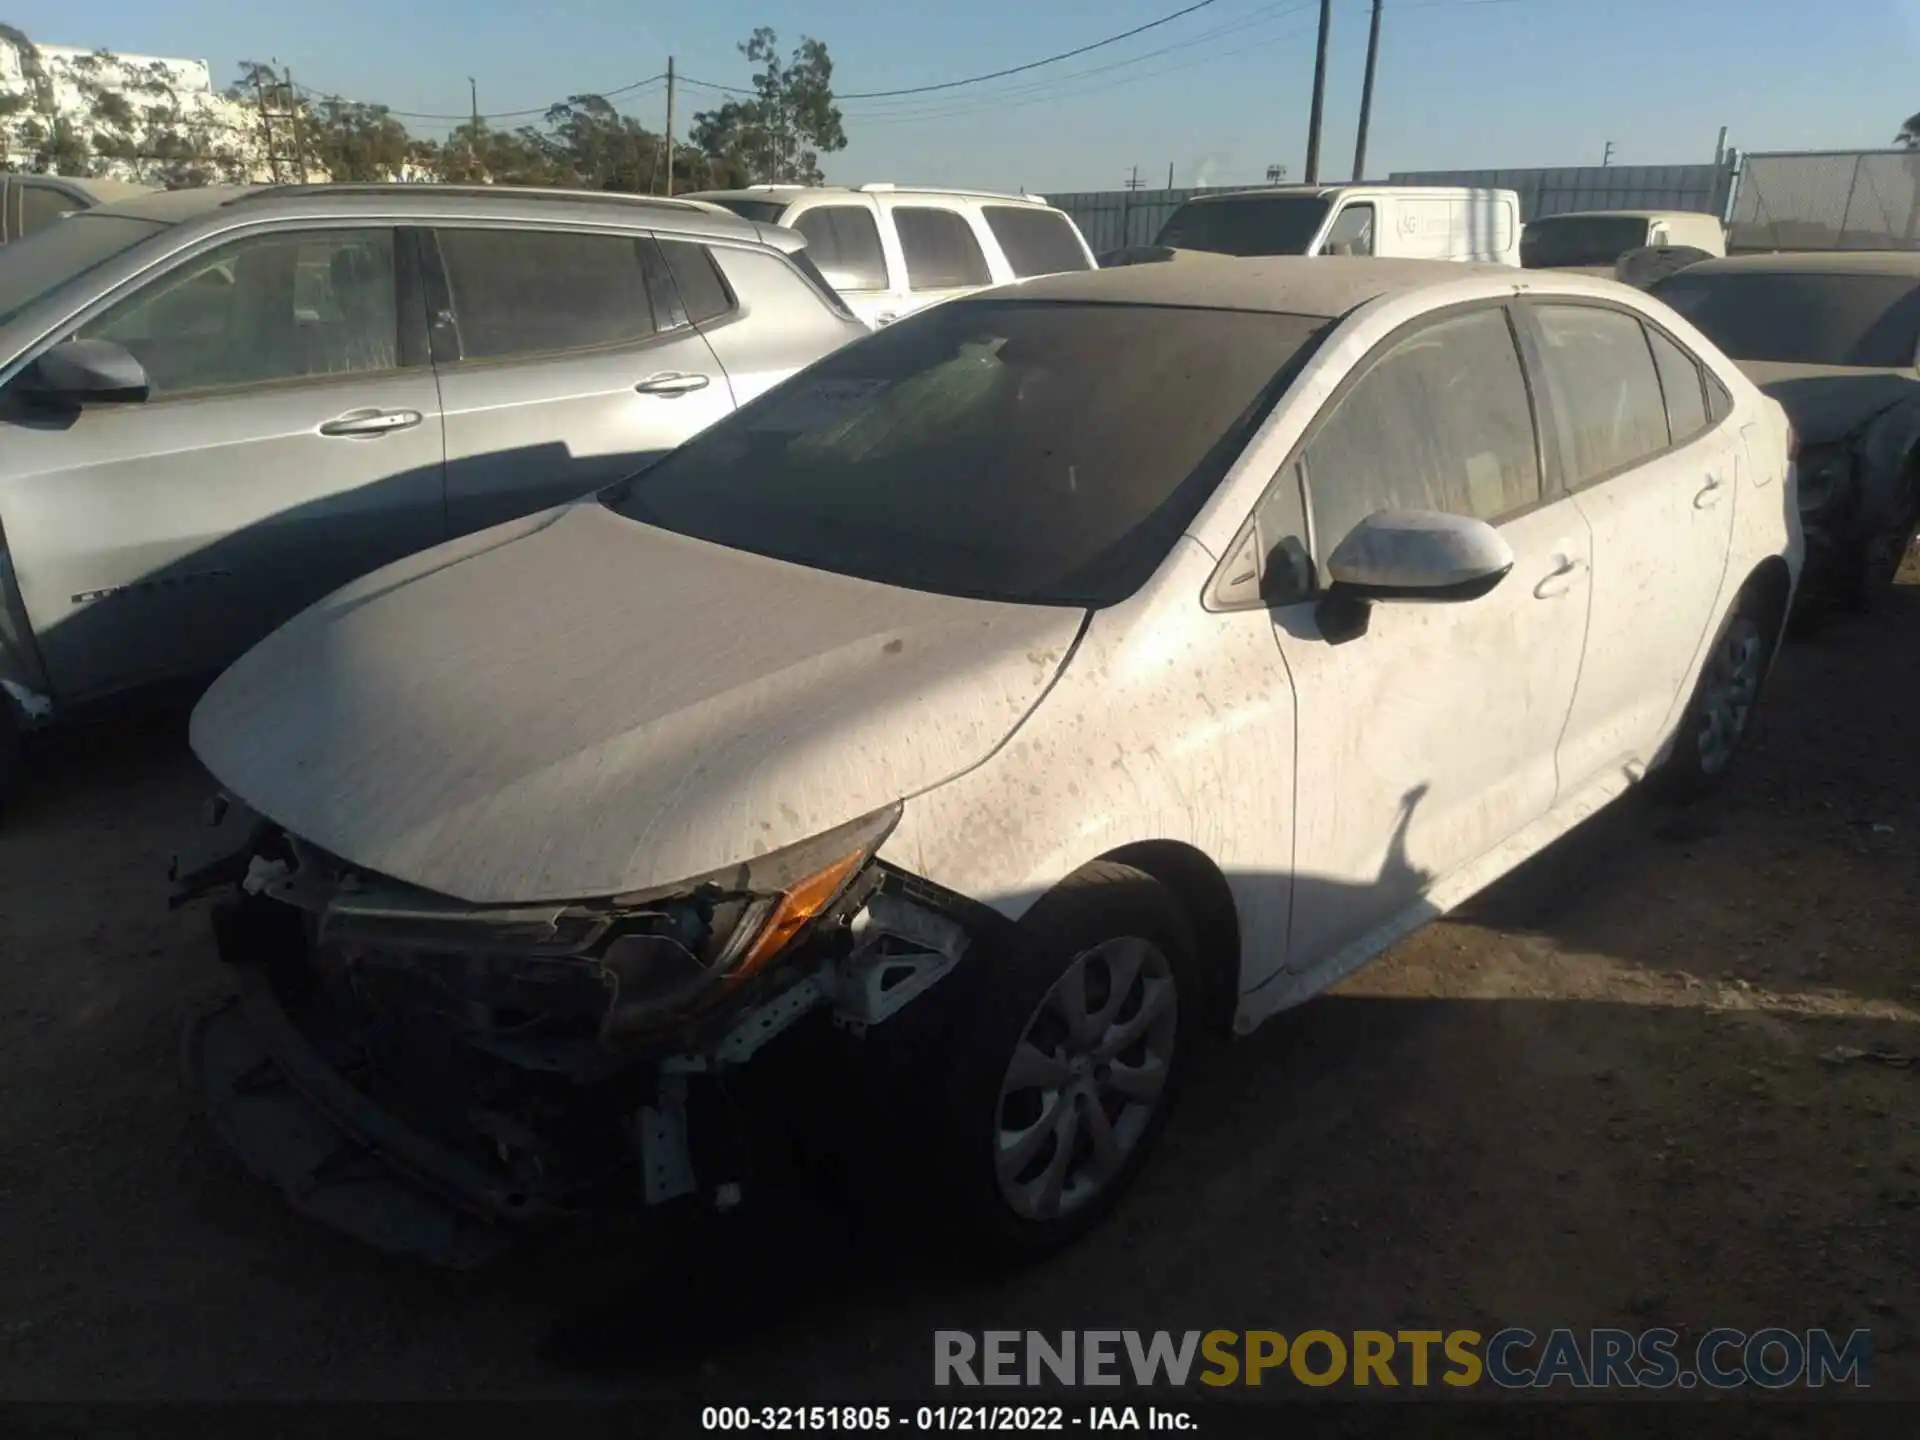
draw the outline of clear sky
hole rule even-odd
[[[1386,0],[1368,171],[1598,163],[1609,139],[1616,164],[1710,160],[1720,125],[1743,150],[1881,147],[1920,102],[1920,0]],[[206,60],[225,84],[241,59],[279,59],[301,83],[415,112],[465,112],[471,75],[484,113],[532,109],[579,91],[605,92],[662,72],[668,54],[691,80],[744,86],[750,69],[734,48],[758,24],[777,29],[784,49],[809,34],[829,44],[838,92],[892,90],[992,71],[1095,40],[1179,8],[1183,0],[973,0],[916,6],[893,0],[721,0],[653,6],[610,0],[541,5],[517,0],[315,0],[296,6],[247,0],[11,0],[3,17],[37,41]],[[1064,190],[1115,188],[1136,164],[1145,183],[1183,185],[1258,181],[1273,162],[1297,179],[1304,156],[1317,0],[1219,0],[1124,43],[1006,80],[905,99],[844,101],[850,147],[826,160],[829,178]],[[1335,0],[1322,176],[1344,178],[1351,164],[1370,0]],[[664,88],[656,85],[620,102],[658,129],[664,119]],[[691,113],[723,97],[688,85],[677,101],[681,134]],[[408,121],[419,133],[440,134],[450,122]]]

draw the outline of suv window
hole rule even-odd
[[[734,307],[734,301],[707,247],[690,241],[660,239],[658,245],[676,285],[685,320],[698,324],[715,319],[730,312]],[[661,330],[672,328],[656,307],[656,319]]]
[[[864,207],[849,205],[824,205],[805,210],[793,223],[793,228],[807,239],[809,254],[820,271],[838,274],[851,291],[886,290],[889,280],[878,228],[873,213]]]
[[[662,294],[661,277],[647,273],[657,254],[651,237],[545,230],[450,228],[436,231],[458,331],[462,360],[484,360],[644,342],[657,332],[653,297]],[[663,316],[666,328],[685,321],[683,314]]]
[[[897,228],[905,260],[909,289],[928,290],[987,285],[992,281],[987,261],[966,218],[957,211],[945,208],[897,206],[890,210]]]
[[[1665,404],[1644,328],[1636,318],[1621,312],[1589,306],[1541,305],[1535,309],[1544,343],[1545,360],[1558,428],[1570,455],[1569,485],[1577,488],[1668,448],[1670,438]]]
[[[1659,332],[1647,329],[1648,336],[1665,399],[1671,439],[1674,444],[1684,443],[1707,429],[1709,425],[1700,369],[1696,362],[1674,342]]]
[[[1014,275],[1020,278],[1092,268],[1077,233],[1069,219],[1061,212],[1030,206],[984,205],[983,214]]]
[[[30,234],[71,213],[87,207],[63,190],[50,185],[21,183],[21,234]]]
[[[1514,338],[1504,309],[1483,309],[1438,319],[1393,343],[1321,423],[1304,456],[1322,580],[1328,555],[1364,517],[1387,508],[1436,510],[1496,521],[1541,499],[1541,482],[1532,412]]]
[[[271,234],[235,241],[186,262],[80,329],[79,337],[112,340],[130,350],[146,369],[153,396],[388,370],[399,364],[394,231],[380,229]]]
[[[1375,207],[1367,202],[1347,205],[1336,216],[1318,253],[1327,255],[1371,256],[1374,252]]]

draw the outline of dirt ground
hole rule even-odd
[[[1626,803],[1456,917],[1414,936],[1341,989],[1233,1045],[1190,1091],[1157,1159],[1114,1223],[1050,1264],[1014,1277],[976,1278],[916,1240],[915,1216],[827,1202],[802,1230],[806,1252],[759,1276],[746,1321],[710,1326],[623,1250],[450,1277],[370,1255],[297,1219],[218,1154],[177,1071],[181,1022],[224,990],[198,908],[170,914],[163,903],[167,854],[205,788],[171,720],[66,739],[29,803],[0,829],[0,1397],[636,1397],[681,1413],[698,1400],[845,1401],[928,1389],[934,1328],[1459,1328],[1627,1326],[1873,1329],[1875,1393],[1920,1398],[1920,1137],[1914,1104],[1920,1077],[1920,568],[1880,613],[1793,644],[1782,658],[1743,769],[1715,808],[1682,821]],[[641,1295],[675,1335],[626,1343],[595,1306],[612,1294]]]

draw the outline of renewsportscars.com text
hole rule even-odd
[[[1275,1331],[934,1331],[934,1381],[937,1386],[1006,1386],[1260,1387],[1264,1384],[1367,1387],[1492,1386],[1509,1389],[1624,1389],[1869,1386],[1871,1332],[1712,1329],[1686,1345],[1673,1329],[1555,1329],[1541,1333],[1513,1326],[1486,1337],[1473,1330],[1305,1331],[1290,1335]]]

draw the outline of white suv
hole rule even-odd
[[[855,188],[758,185],[738,190],[700,192],[683,198],[715,203],[749,220],[793,228],[807,238],[809,256],[858,316],[872,325],[883,325],[930,304],[994,285],[1045,274],[1096,268],[1095,258],[1071,218],[1038,196],[874,183]]]

